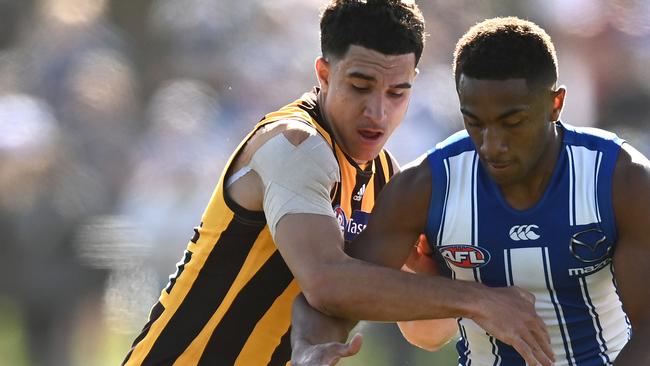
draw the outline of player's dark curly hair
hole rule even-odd
[[[357,45],[389,55],[396,55],[414,53],[417,65],[421,56],[424,45],[424,19],[416,3],[397,0],[331,0],[321,15],[320,27],[321,31],[321,48],[324,58],[342,58],[347,52],[351,45]]]
[[[457,88],[461,74],[477,79],[503,80],[513,78],[521,78],[525,79],[530,90],[553,87],[558,78],[556,52],[553,44],[548,34],[540,27],[534,23],[514,17],[504,17],[488,19],[475,25],[458,41],[454,54],[454,74]]]

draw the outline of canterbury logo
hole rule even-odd
[[[516,225],[511,228],[509,232],[510,238],[515,241],[526,240],[535,240],[541,237],[532,230],[540,228],[536,225]]]

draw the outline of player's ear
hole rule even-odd
[[[327,92],[329,86],[330,70],[331,64],[327,59],[321,56],[316,59],[315,63],[315,67],[316,75],[318,79],[320,88],[323,92]]]
[[[566,89],[564,86],[560,86],[557,90],[553,92],[552,97],[553,98],[552,102],[553,102],[551,114],[551,121],[557,121],[560,119],[560,115],[563,107],[566,94]]]

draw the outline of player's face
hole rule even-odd
[[[554,166],[553,146],[559,139],[553,122],[558,119],[564,96],[564,88],[557,91],[546,90],[531,92],[524,79],[490,80],[480,80],[461,75],[458,84],[459,99],[465,127],[477,149],[483,166],[497,184],[503,187],[508,185],[528,182],[537,175],[544,174],[545,168]]]
[[[410,97],[412,84],[417,72],[415,68],[415,57],[414,53],[399,55],[387,55],[360,46],[352,45],[342,59],[329,61],[319,58],[316,63],[316,69],[321,87],[322,99],[322,111],[331,126],[336,140],[346,153],[359,163],[364,163],[373,159],[378,155],[389,137],[404,118]]]

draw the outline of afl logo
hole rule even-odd
[[[477,246],[467,245],[449,245],[440,247],[440,252],[447,262],[458,267],[465,268],[478,268],[487,264],[490,260],[490,254],[487,250]]]
[[[336,206],[334,209],[335,216],[340,226],[340,229],[344,232],[345,232],[347,225],[347,220],[346,215],[344,211],[340,206]]]

